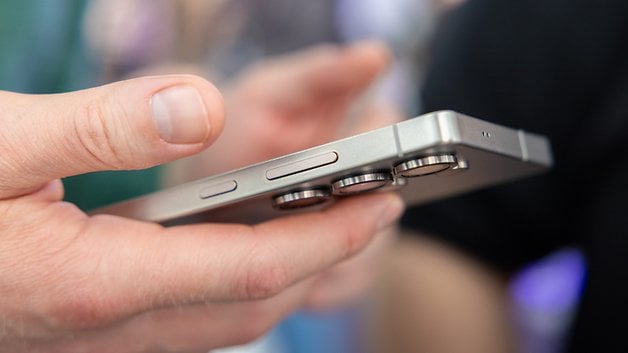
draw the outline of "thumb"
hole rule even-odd
[[[221,95],[213,85],[198,77],[185,75],[138,78],[72,93],[48,95],[27,95],[0,91],[0,199],[12,197],[33,191],[51,180],[92,171],[142,169],[194,154],[206,148],[222,130],[224,119],[224,108]]]

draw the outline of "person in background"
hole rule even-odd
[[[513,336],[510,344],[503,339],[514,332],[507,302],[507,281],[525,266],[558,249],[574,246],[585,256],[586,276],[583,288],[577,279],[574,286],[579,296],[574,318],[560,344],[537,348],[536,352],[622,352],[627,349],[623,337],[626,327],[628,287],[625,274],[628,267],[628,224],[625,220],[623,204],[628,197],[628,172],[625,153],[628,136],[628,5],[625,1],[537,1],[507,2],[496,0],[469,0],[446,15],[434,39],[425,83],[422,88],[423,110],[452,109],[494,122],[544,134],[551,138],[555,159],[555,167],[548,174],[409,210],[402,221],[405,229],[424,232],[422,237],[406,238],[413,244],[428,244],[449,255],[452,260],[441,263],[459,276],[429,276],[430,270],[422,271],[417,249],[403,265],[414,269],[404,278],[407,300],[401,303],[397,322],[407,320],[405,328],[396,330],[398,335],[408,340],[406,347],[434,352],[496,352],[517,351],[521,346]],[[497,311],[482,298],[490,298],[502,308]],[[573,276],[565,272],[555,282]],[[551,321],[545,321],[547,331],[554,328]],[[564,297],[567,301],[573,291],[564,291]],[[417,285],[406,284],[411,277]],[[485,330],[487,322],[495,330]]]

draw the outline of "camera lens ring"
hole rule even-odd
[[[394,181],[394,177],[390,171],[376,171],[374,172],[368,172],[344,177],[337,180],[332,183],[332,191],[334,195],[351,195],[371,191],[392,184]]]
[[[272,202],[274,208],[284,210],[303,208],[313,206],[324,203],[331,200],[331,193],[328,187],[316,187],[314,188],[295,190],[273,197]]]
[[[438,173],[451,168],[457,165],[457,157],[453,154],[443,154],[437,155],[426,156],[408,160],[400,163],[393,168],[395,175],[406,177],[418,177]]]

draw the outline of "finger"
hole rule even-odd
[[[339,126],[345,118],[356,96],[364,92],[384,69],[390,60],[390,55],[387,48],[377,42],[361,42],[345,47],[324,45],[265,61],[249,70],[237,81],[228,97],[230,102],[237,106],[234,120],[240,119],[240,124],[245,125],[246,129],[231,129],[229,138],[224,135],[221,141],[233,141],[236,133],[250,131],[253,139],[261,141],[269,148],[256,150],[258,157],[251,160],[261,160],[260,154],[275,156],[326,142],[337,135]],[[276,131],[294,130],[294,133],[283,134],[282,143],[273,145],[266,142],[275,140]],[[238,102],[257,102],[258,105],[237,104]]]
[[[141,337],[144,342],[153,342],[155,346],[167,351],[206,352],[210,349],[248,343],[258,338],[267,332],[283,318],[300,307],[306,296],[311,286],[311,281],[303,281],[291,287],[274,297],[267,299],[243,302],[202,305],[194,305],[168,309],[164,309],[143,314],[133,319],[124,330],[130,339],[134,337]]]
[[[253,341],[267,332],[278,322],[283,318],[300,307],[305,299],[312,284],[310,279],[298,283],[271,298],[251,301],[203,305],[194,305],[173,309],[165,309],[139,316],[135,321],[140,327],[129,326],[129,334],[136,330],[143,333],[147,341],[158,342],[160,347],[184,347],[188,351],[206,351],[210,349],[247,343]]]
[[[96,324],[157,307],[221,300],[225,301],[268,298],[299,281],[353,255],[364,247],[378,230],[397,219],[404,205],[395,194],[378,193],[344,200],[324,211],[291,216],[254,226],[206,224],[166,228],[116,217],[100,216],[92,218],[78,237],[79,241],[67,257],[81,260],[80,266],[68,266],[65,276],[71,282],[63,282],[75,289],[73,295],[64,297],[64,303],[58,304],[51,316],[70,321],[64,324],[92,322]]]
[[[72,93],[51,95],[26,95],[0,91],[0,108],[2,119],[0,130],[0,199],[26,193],[39,188],[48,181],[87,172],[103,170],[138,169],[145,168],[196,153],[207,147],[220,132],[223,125],[223,107],[222,98],[215,88],[205,80],[192,76],[164,76],[139,78]]]
[[[62,200],[64,196],[64,188],[61,179],[56,179],[45,184],[38,190],[30,195],[29,194],[29,199],[42,201],[46,203],[54,202]]]
[[[361,133],[397,123],[403,120],[404,117],[400,110],[393,106],[382,102],[373,103],[372,100],[361,106],[357,106],[353,113],[342,122],[342,126],[338,129],[340,137],[350,136],[356,134]]]
[[[305,110],[313,103],[319,104],[322,98],[345,99],[364,90],[389,64],[391,55],[387,47],[378,42],[370,41],[363,41],[345,47],[329,45],[320,45],[295,54],[291,54],[266,62],[254,67],[251,71],[257,75],[257,79],[250,79],[250,91],[259,93],[258,83],[262,82],[271,89],[264,90],[267,102],[283,105],[287,109]]]
[[[397,123],[402,121],[404,118],[403,114],[394,106],[383,103],[371,104],[365,111],[358,123],[353,128],[353,133],[361,133]]]
[[[369,287],[373,284],[373,274],[367,269],[357,269],[348,273],[345,268],[345,270],[326,275],[325,278],[320,279],[322,283],[315,287],[309,297],[305,305],[308,310],[320,312],[323,311],[334,310],[350,304],[354,304],[367,297]]]
[[[370,294],[369,288],[375,284],[384,260],[395,236],[395,226],[382,231],[363,251],[352,258],[341,263],[317,275],[315,284],[309,294],[305,306],[310,310],[331,310],[344,305],[364,299]]]
[[[308,78],[300,81],[307,84],[302,88],[313,95],[333,95],[344,92],[357,92],[366,88],[390,63],[391,55],[387,47],[377,41],[361,41],[345,47],[313,49],[311,53],[304,54],[314,57],[313,64],[309,67],[301,66],[296,69],[295,75],[301,75]]]
[[[132,317],[127,320],[96,330],[84,331],[71,337],[64,337],[54,342],[47,342],[47,350],[58,351],[128,352],[206,352],[211,349],[247,343],[260,337],[287,315],[300,307],[311,286],[311,281],[303,281],[287,289],[277,296],[268,299],[233,303],[214,303],[183,306],[153,310]]]

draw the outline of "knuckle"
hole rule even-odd
[[[99,167],[105,167],[109,169],[118,169],[127,167],[124,157],[128,148],[123,139],[116,138],[116,134],[117,126],[115,125],[118,120],[108,118],[115,116],[111,111],[111,107],[100,100],[94,100],[77,109],[72,120],[75,137],[76,148],[84,154],[86,153],[90,163],[94,163]]]

